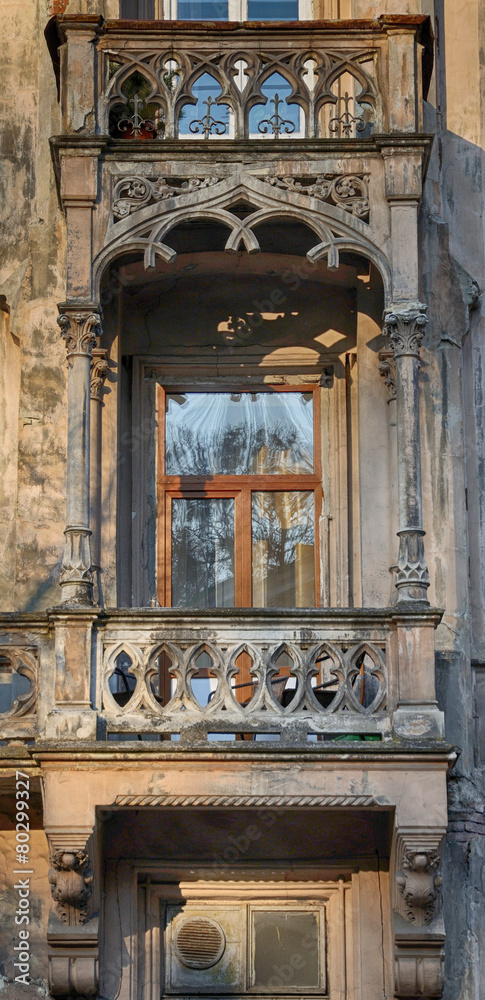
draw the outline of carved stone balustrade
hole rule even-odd
[[[209,734],[249,739],[259,735],[297,746],[310,739],[357,737],[381,740],[443,739],[443,714],[436,709],[434,671],[434,630],[442,615],[430,607],[373,609],[231,609],[200,611],[158,608],[105,610],[63,605],[36,616],[36,630],[27,631],[22,616],[0,615],[4,660],[31,681],[31,692],[21,695],[8,713],[1,715],[2,734],[11,738],[37,735],[42,739],[85,740],[176,736],[182,743],[206,741]],[[29,640],[29,648],[19,649],[20,642]],[[42,697],[36,703],[37,684]]]
[[[208,734],[246,734],[246,738],[259,734],[273,734],[276,739],[294,744],[310,738],[340,735],[385,738],[393,733],[393,713],[398,709],[399,655],[402,663],[401,691],[405,692],[410,629],[424,652],[423,637],[432,638],[437,614],[391,616],[388,611],[303,612],[289,611],[187,612],[157,609],[153,612],[113,612],[99,623],[97,661],[99,704],[108,733],[174,734],[183,741],[205,740]],[[414,702],[416,709],[410,724],[414,736],[437,733],[435,704],[420,705],[419,680],[416,671]]]

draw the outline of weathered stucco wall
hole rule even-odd
[[[2,213],[5,225],[0,254],[0,283],[11,312],[11,337],[20,347],[20,386],[15,386],[17,373],[14,365],[9,372],[10,393],[19,392],[18,425],[18,484],[10,486],[12,499],[16,495],[16,535],[11,533],[4,555],[11,567],[16,546],[16,573],[0,583],[0,603],[3,608],[39,608],[58,601],[57,573],[61,555],[64,512],[66,425],[65,388],[65,354],[56,323],[56,304],[64,295],[64,223],[59,207],[49,148],[49,136],[58,131],[59,121],[55,81],[43,31],[51,12],[48,4],[27,2],[21,4],[2,2],[3,45],[1,99],[3,130]]]
[[[483,993],[485,976],[479,944],[485,934],[485,915],[480,899],[485,877],[484,772],[474,764],[473,663],[485,663],[485,351],[483,299],[478,292],[485,287],[483,186],[485,8],[476,0],[458,3],[447,0],[436,4],[391,0],[387,3],[345,0],[315,7],[318,16],[372,17],[384,13],[422,12],[431,14],[436,32],[436,66],[426,109],[426,130],[436,132],[420,216],[422,298],[429,306],[429,322],[421,372],[424,510],[431,602],[446,609],[438,634],[437,674],[440,704],[446,711],[447,738],[462,750],[450,783],[451,832],[445,854],[445,916],[448,938],[446,1000],[476,1000]],[[0,111],[3,122],[2,214],[6,224],[0,252],[0,282],[10,314],[2,308],[0,338],[0,430],[3,440],[0,474],[3,481],[0,563],[0,607],[4,610],[45,608],[59,601],[58,576],[65,523],[66,387],[65,348],[58,331],[56,303],[65,299],[65,225],[59,203],[48,139],[60,131],[55,79],[43,32],[51,13],[62,9],[115,16],[116,0],[61,3],[54,8],[46,2],[1,0],[3,36]],[[361,468],[362,491],[367,498],[361,555],[363,576],[379,542],[381,519],[393,518],[384,468],[389,442],[371,395],[373,373],[363,354],[363,393],[359,398],[359,424],[372,427],[378,478],[371,460]],[[32,842],[36,870],[35,955],[32,971],[40,991],[45,985],[45,940],[48,905],[45,835],[36,830]],[[105,515],[110,525],[107,595],[116,596],[113,513],[117,505],[107,486]],[[0,834],[5,882],[12,868],[10,831]],[[3,911],[6,951],[14,930],[11,898],[7,895]],[[371,592],[380,596],[385,590],[384,570],[379,560]],[[22,991],[0,981],[0,995],[17,1000]],[[112,406],[107,420],[114,438],[117,406]],[[143,331],[149,349],[151,331]],[[374,518],[370,498],[376,499]]]

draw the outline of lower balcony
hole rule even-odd
[[[436,714],[435,703],[423,707],[429,693],[423,690],[422,671],[434,673],[434,665],[423,662],[424,644],[430,639],[433,650],[433,629],[438,619],[436,613],[426,611],[423,615],[369,611],[231,611],[184,611],[114,612],[99,621],[96,659],[99,709],[109,739],[126,738],[127,734],[186,742],[248,740],[294,744],[325,740],[389,740],[408,725],[412,736],[427,735],[430,714]],[[409,698],[403,699],[410,670],[415,673],[415,687]],[[409,656],[417,656],[414,665],[408,663]]]
[[[429,608],[294,610],[269,609],[185,610],[155,608],[106,610],[60,606],[40,615],[3,615],[1,647],[3,670],[3,711],[0,716],[0,738],[58,738],[91,741],[152,740],[206,746],[208,742],[265,742],[297,747],[323,741],[383,741],[442,738],[442,717],[436,706],[434,687],[434,631],[441,613]],[[25,668],[26,657],[36,665],[36,681]],[[16,696],[20,671],[23,685],[32,689]]]

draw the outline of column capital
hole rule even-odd
[[[73,356],[91,357],[92,351],[97,342],[97,338],[102,332],[100,315],[95,306],[85,308],[63,304],[58,305],[60,315],[56,318],[61,329],[61,333],[66,345],[68,361]]]
[[[395,358],[405,355],[419,358],[419,351],[424,335],[425,327],[428,321],[426,313],[427,308],[425,304],[418,302],[397,306],[392,306],[384,312],[383,334],[389,337],[390,345]]]

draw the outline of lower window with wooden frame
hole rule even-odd
[[[265,385],[261,390],[218,390],[200,391],[158,387],[159,440],[158,445],[159,568],[159,601],[162,606],[197,608],[262,607],[310,607],[319,605],[318,526],[322,503],[320,387],[277,388]]]

